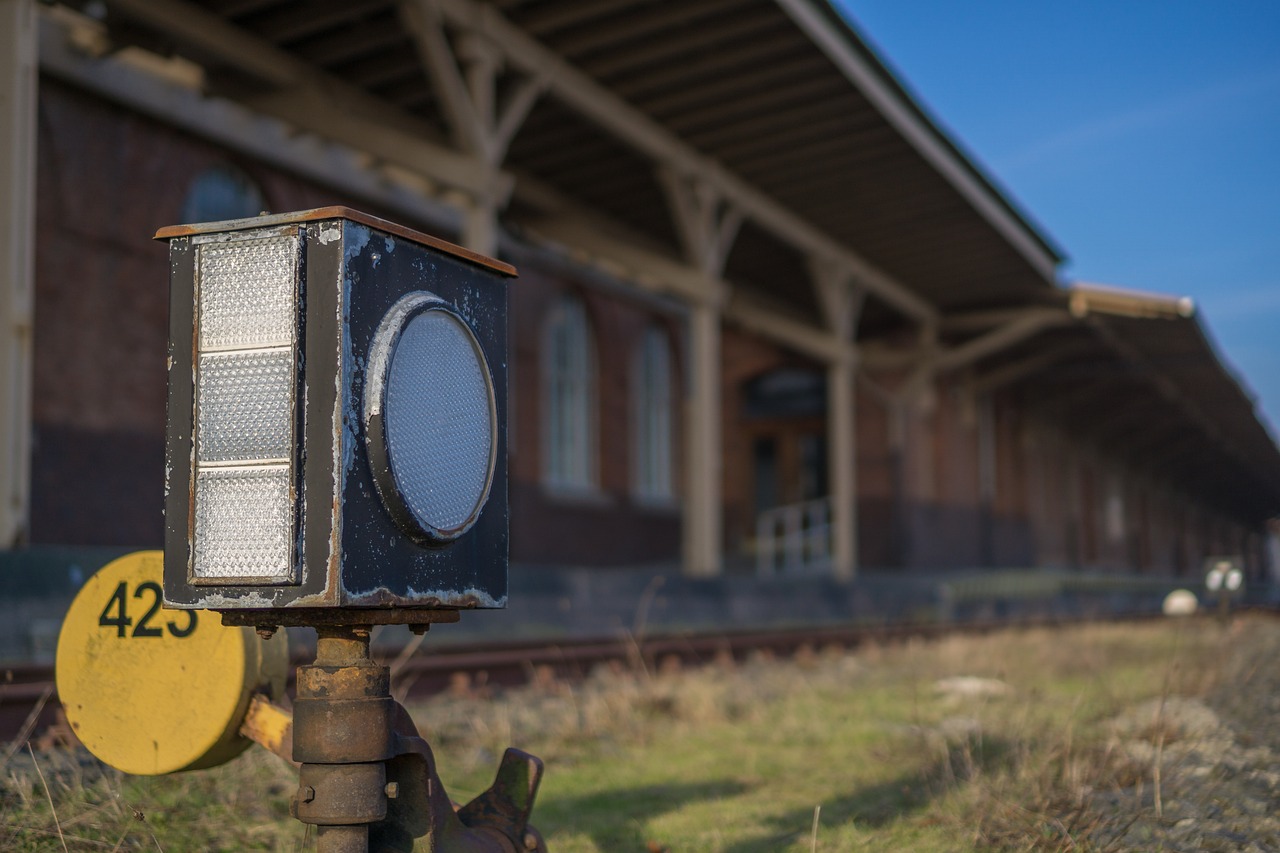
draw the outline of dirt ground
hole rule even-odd
[[[1130,788],[1098,795],[1092,805],[1096,810],[1121,819],[1107,822],[1095,841],[1105,850],[1275,853],[1280,850],[1280,619],[1240,619],[1226,629],[1222,674],[1217,686],[1202,699],[1169,697],[1134,708],[1115,721],[1118,748],[1127,753],[1136,766],[1159,767],[1159,786],[1151,772]]]

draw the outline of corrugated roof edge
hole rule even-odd
[[[956,162],[989,190],[993,199],[1023,225],[1025,232],[1060,264],[1069,259],[1064,249],[1048,234],[1046,230],[981,163],[979,159],[960,144],[943,122],[924,105],[923,99],[904,82],[902,77],[853,18],[847,15],[829,0],[803,0],[850,36],[846,41],[870,66],[901,101],[928,129],[932,135],[954,155]]]

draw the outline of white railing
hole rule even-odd
[[[757,574],[762,577],[825,568],[830,565],[831,541],[830,505],[828,497],[768,509],[758,515],[756,527],[756,550]]]

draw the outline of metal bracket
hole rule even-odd
[[[456,811],[437,773],[434,756],[428,742],[420,737],[412,720],[400,705],[395,725],[398,755],[387,763],[387,790],[396,795],[389,799],[386,819],[370,827],[369,846],[370,853],[413,853],[415,837],[425,839],[417,848],[438,853],[544,853],[548,850],[540,834],[528,823],[543,771],[542,760],[516,749],[506,750],[492,786]]]

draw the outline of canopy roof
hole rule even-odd
[[[1045,298],[1062,254],[927,115],[842,18],[821,0],[605,0],[501,0],[488,6],[469,0],[108,0],[106,22],[116,38],[176,52],[201,64],[209,91],[267,107],[264,90],[286,99],[298,73],[355,90],[361,110],[347,117],[396,128],[446,145],[458,135],[405,10],[433,9],[444,18],[454,52],[465,52],[462,22],[481,19],[476,27],[504,46],[504,92],[514,96],[523,77],[553,70],[553,79],[512,138],[502,167],[518,178],[509,220],[534,222],[547,213],[549,191],[620,224],[663,251],[679,256],[680,248],[657,167],[686,171],[703,167],[854,254],[893,282],[942,310]],[[762,291],[814,313],[808,288],[795,286],[804,253],[789,230],[750,208],[724,274],[735,286]]]
[[[1251,395],[1223,362],[1190,300],[1076,283],[1062,294],[1074,322],[1054,327],[981,363],[977,383],[991,390],[999,386],[1013,393],[1032,412],[1101,449],[1105,454],[1177,483],[1186,494],[1202,495],[1233,514],[1256,523],[1280,515],[1280,452]]]

